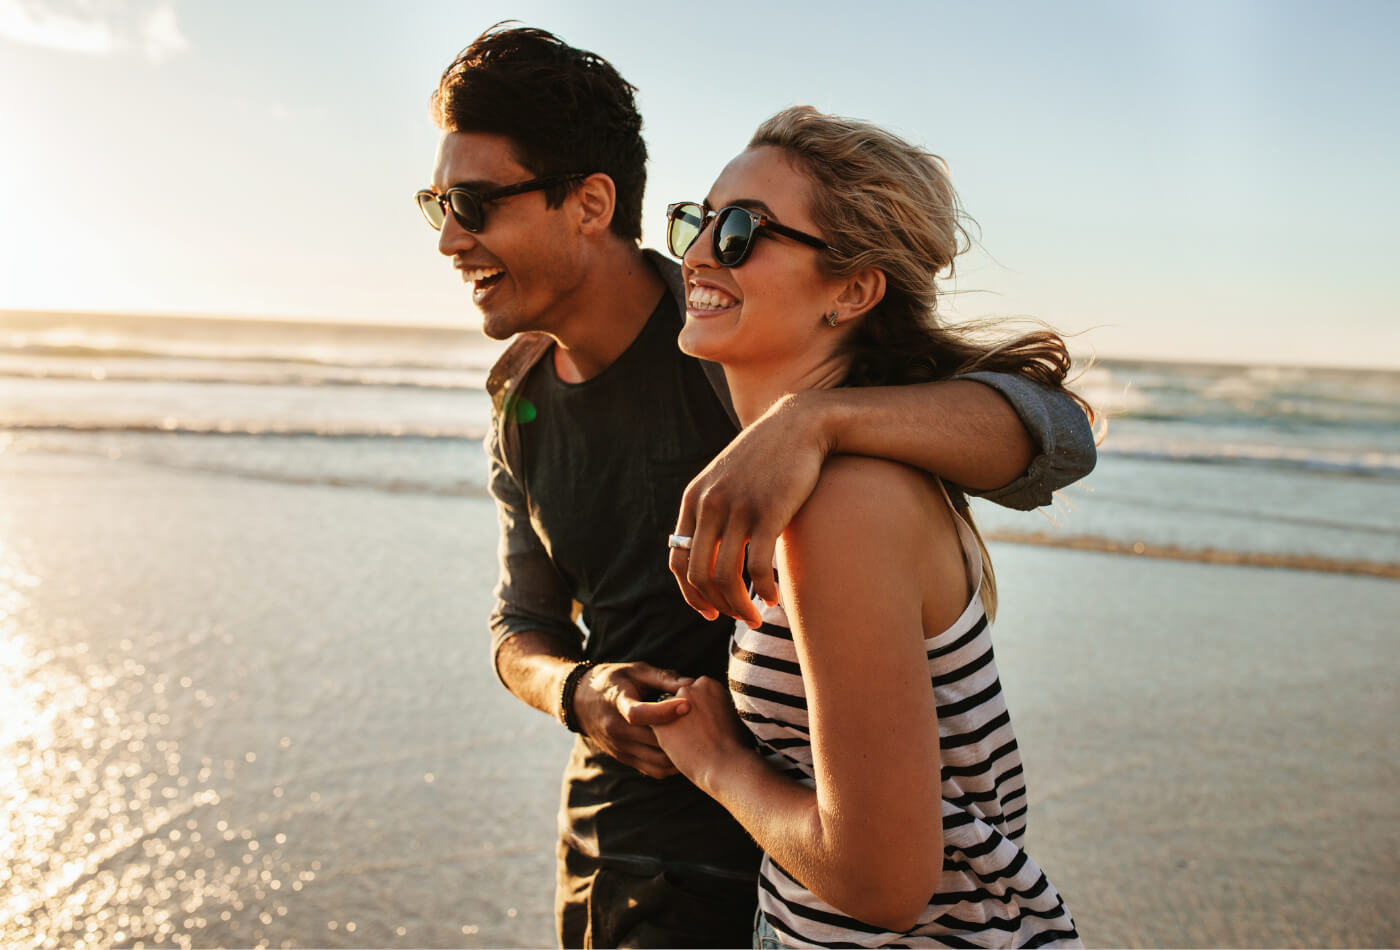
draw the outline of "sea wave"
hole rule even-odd
[[[1400,453],[1377,451],[1335,450],[1263,444],[1192,443],[1174,445],[1170,444],[1127,446],[1120,445],[1099,450],[1100,456],[1125,458],[1144,461],[1253,466],[1325,475],[1337,475],[1400,480]]]
[[[487,423],[483,417],[421,420],[394,418],[357,418],[333,420],[311,418],[243,419],[168,415],[157,418],[132,418],[129,414],[113,419],[57,420],[51,419],[13,420],[0,425],[0,429],[19,432],[166,434],[266,437],[313,437],[329,439],[419,439],[480,441],[486,435]],[[1100,457],[1143,461],[1271,468],[1308,474],[1400,480],[1400,452],[1291,446],[1257,443],[1234,443],[1193,441],[1173,442],[1142,437],[1112,440],[1098,450]]]
[[[103,361],[89,364],[46,359],[26,358],[21,361],[9,360],[0,352],[0,377],[16,379],[148,383],[227,384],[273,386],[356,386],[443,390],[483,390],[489,365],[461,367],[349,366],[334,364],[288,365],[288,361],[249,360],[243,363],[154,360]]]
[[[312,437],[326,439],[412,439],[481,441],[486,433],[486,425],[466,422],[460,425],[381,423],[365,421],[342,423],[295,421],[197,420],[169,419],[158,421],[94,421],[61,423],[41,422],[13,422],[0,426],[0,432],[95,434],[99,433],[267,437]]]
[[[304,346],[297,352],[284,347],[226,344],[174,343],[164,345],[156,343],[96,345],[89,343],[12,343],[8,346],[0,345],[0,355],[26,359],[87,360],[183,360],[222,363],[254,362],[321,367],[354,367],[416,369],[434,369],[489,365],[493,352],[483,348],[467,348],[426,351],[419,348],[403,348],[386,352],[386,348]]]
[[[1075,381],[1074,388],[1108,419],[1222,425],[1276,427],[1285,431],[1300,426],[1373,426],[1379,428],[1400,428],[1400,373],[1380,370],[1346,370],[1106,361],[1090,368]]]
[[[392,440],[344,433],[329,437],[319,433],[277,432],[279,438],[194,430],[164,433],[162,438],[148,438],[140,430],[109,430],[96,437],[70,430],[57,429],[22,433],[0,431],[0,453],[18,455],[54,455],[95,459],[105,464],[115,463],[293,486],[367,490],[403,495],[487,499],[487,469],[479,441],[404,435]]]
[[[505,345],[466,328],[300,323],[269,321],[171,318],[88,314],[34,314],[0,311],[0,357],[71,361],[171,360],[222,363],[257,362],[304,366],[365,367],[423,369],[488,367]]]

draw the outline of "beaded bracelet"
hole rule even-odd
[[[579,683],[585,673],[595,664],[591,661],[581,661],[576,664],[564,678],[561,688],[559,704],[560,719],[563,724],[570,731],[581,735],[585,734],[581,724],[577,717],[573,701]]]

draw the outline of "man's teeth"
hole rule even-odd
[[[692,309],[701,310],[712,310],[725,309],[734,305],[738,302],[734,297],[722,291],[707,287],[693,287],[689,293],[687,302]]]
[[[478,269],[462,270],[462,276],[463,280],[469,282],[474,282],[496,276],[505,272],[502,268],[476,268]]]

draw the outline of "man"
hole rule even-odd
[[[720,807],[678,775],[656,744],[650,726],[674,718],[678,701],[663,698],[695,675],[724,676],[731,614],[756,623],[740,574],[746,543],[754,563],[770,563],[775,538],[809,493],[827,453],[838,451],[898,458],[973,490],[992,490],[1003,502],[1031,507],[1093,467],[1094,451],[1085,418],[1072,402],[1013,378],[994,376],[891,390],[828,391],[786,400],[726,449],[736,433],[721,374],[676,350],[685,297],[677,265],[639,247],[646,152],[631,88],[606,61],[542,31],[494,26],[445,70],[431,106],[441,137],[431,188],[419,193],[420,206],[441,233],[439,247],[469,284],[489,337],[519,336],[493,371],[488,386],[497,402],[487,448],[500,518],[502,571],[491,625],[497,674],[515,695],[579,733],[563,780],[556,910],[562,946],[749,946],[755,900],[757,852],[745,833]],[[681,547],[671,554],[685,596],[667,570],[667,534],[694,536],[694,565]],[[757,592],[772,595],[772,579],[754,572]]]

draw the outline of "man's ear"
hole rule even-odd
[[[577,205],[578,212],[577,221],[581,234],[590,235],[606,231],[610,226],[615,209],[616,197],[616,185],[608,174],[595,173],[588,176],[579,183],[570,197]]]
[[[886,287],[886,276],[881,269],[870,267],[858,272],[847,279],[845,285],[836,298],[835,302],[843,320],[853,319],[862,316],[880,302],[884,298]]]

